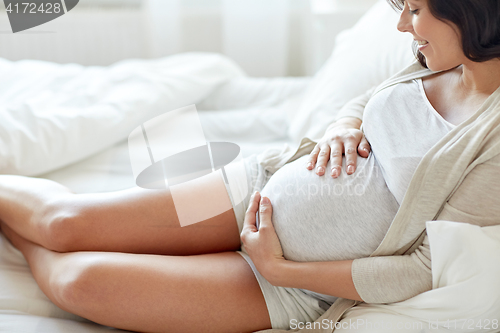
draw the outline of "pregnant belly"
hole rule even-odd
[[[336,180],[327,175],[319,177],[312,171],[307,170],[305,166],[308,156],[304,156],[293,162],[287,164],[276,172],[261,191],[261,195],[269,197],[273,206],[273,223],[280,241],[286,259],[297,261],[320,261],[343,260],[367,257],[375,250],[382,240],[399,207],[398,203],[387,187],[374,155],[370,154],[368,158],[358,158],[358,166],[354,175],[347,175],[344,171]],[[330,161],[326,167],[330,171]]]

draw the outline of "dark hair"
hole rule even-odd
[[[497,58],[500,58],[500,0],[427,0],[428,6],[432,15],[438,19],[446,23],[450,22],[456,25],[460,32],[463,51],[466,57],[475,62],[482,62]],[[418,51],[416,41],[413,45],[414,53],[421,64],[427,68],[425,58],[422,53]],[[400,13],[404,6],[404,0],[386,0]]]

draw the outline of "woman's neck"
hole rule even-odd
[[[479,63],[470,61],[457,68],[461,71],[460,81],[460,85],[464,92],[469,95],[483,95],[481,94],[491,95],[500,85],[500,59],[495,59]]]

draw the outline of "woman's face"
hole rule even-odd
[[[451,69],[463,64],[466,59],[462,47],[458,29],[455,25],[446,23],[434,17],[431,13],[426,0],[405,0],[403,10],[398,25],[398,30],[411,33],[418,43],[418,47],[421,53],[425,56],[427,65],[432,71],[439,71]]]

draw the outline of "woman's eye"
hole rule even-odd
[[[413,10],[409,10],[410,14],[414,15],[418,13],[419,10],[417,9]]]

